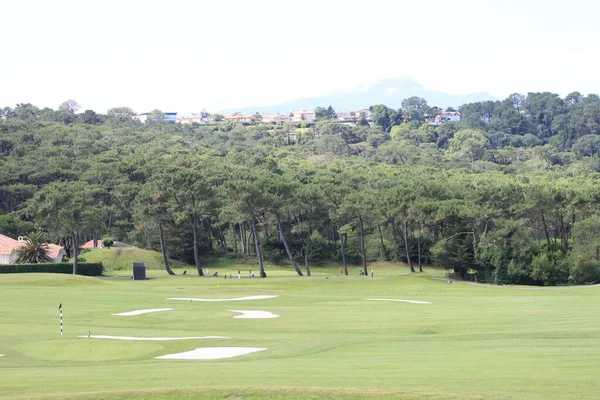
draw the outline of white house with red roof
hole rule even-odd
[[[300,121],[309,122],[314,122],[314,112],[306,110],[307,109],[301,109],[301,110],[294,112],[292,119],[295,122],[302,122]]]
[[[0,264],[12,264],[17,257],[15,250],[25,244],[25,241],[23,237],[19,237],[17,241],[9,237],[0,234]],[[48,255],[52,260],[52,262],[61,262],[63,257],[66,253],[63,247],[61,246],[50,243],[45,243],[48,251]]]
[[[9,237],[0,234],[0,264],[11,264],[16,259],[16,255],[14,254],[14,250],[22,245],[20,242]]]

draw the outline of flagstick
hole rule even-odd
[[[59,306],[60,318],[60,333],[62,337],[63,335],[63,319],[62,302]]]

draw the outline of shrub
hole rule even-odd
[[[570,280],[571,282],[576,284],[595,283],[600,283],[600,262],[593,260],[585,260],[583,261],[579,261],[574,264],[571,269]]]
[[[68,263],[45,263],[41,264],[0,264],[0,274],[11,273],[49,273],[72,274],[73,270],[72,264]],[[98,276],[102,275],[103,269],[102,263],[79,263],[77,274],[87,276]]]
[[[558,251],[550,251],[539,255],[532,260],[531,278],[544,285],[554,285],[567,283],[569,275],[569,261],[568,257],[564,256],[562,252]]]
[[[102,241],[103,246],[108,248],[109,250],[114,244],[114,239],[110,237],[105,237],[107,238],[103,238]]]

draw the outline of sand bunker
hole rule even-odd
[[[230,339],[230,337],[218,336],[191,337],[173,337],[169,338],[163,337],[140,337],[118,336],[94,335],[81,335],[77,337],[83,338],[106,339],[118,340],[135,341],[170,341],[181,340],[204,339]]]
[[[423,301],[409,300],[393,299],[373,298],[365,299],[365,300],[374,301],[386,301],[399,302],[403,302],[417,304],[432,304],[431,302]]]
[[[168,311],[172,311],[174,309],[170,308],[163,308],[159,309],[152,309],[136,310],[128,312],[119,313],[113,314],[111,315],[118,316],[133,316],[156,312]]]
[[[257,348],[235,347],[214,347],[212,348],[198,348],[194,350],[182,353],[168,354],[168,355],[156,357],[158,359],[171,359],[194,360],[209,360],[235,357],[260,351],[266,350],[266,348]]]
[[[234,317],[235,318],[246,319],[259,319],[276,318],[280,315],[265,311],[240,310],[228,310],[232,312],[242,313],[244,315],[239,315]]]
[[[3,357],[4,355],[5,354],[0,354],[0,357]]]
[[[278,297],[278,295],[260,295],[256,296],[249,296],[237,298],[221,299],[211,299],[189,298],[169,298],[166,300],[173,300],[190,301],[211,302],[234,301],[254,300],[267,299]]]

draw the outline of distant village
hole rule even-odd
[[[195,114],[180,116],[175,112],[169,112],[163,114],[165,120],[183,124],[197,124],[201,125],[229,123],[258,124],[264,123],[266,124],[292,122],[304,122],[309,123],[316,122],[315,112],[304,109],[299,110],[288,114],[262,114],[258,113],[245,115],[239,112],[230,115],[210,114],[205,111]],[[354,124],[358,121],[363,119],[369,122],[371,121],[372,113],[368,108],[364,108],[348,112],[342,111],[335,111],[335,121],[348,124]],[[446,122],[460,122],[461,118],[459,112],[452,109],[440,110],[427,122],[432,125],[439,125]],[[138,114],[138,118],[142,123],[148,119],[149,113]]]

